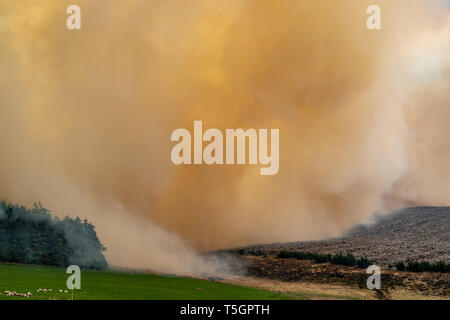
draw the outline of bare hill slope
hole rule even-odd
[[[400,261],[419,261],[424,260],[432,262],[441,261],[450,262],[450,207],[414,207],[396,211],[390,214],[375,217],[373,223],[354,227],[342,237],[318,241],[309,241],[303,242],[268,244],[235,249],[231,251],[245,250],[243,251],[261,250],[269,254],[280,250],[299,251],[308,251],[322,253],[350,252],[357,257],[366,256],[375,263],[382,265],[393,264]]]

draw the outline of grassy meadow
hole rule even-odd
[[[202,300],[215,299],[219,300],[238,299],[262,299],[266,300],[279,299],[301,299],[301,296],[291,295],[216,282],[183,277],[178,277],[126,272],[100,271],[83,270],[81,274],[81,290],[74,290],[74,300],[109,300],[113,299],[134,300],[152,300],[185,299]],[[31,300],[64,300],[71,299],[71,291],[66,289],[66,281],[69,276],[64,268],[32,265],[6,264],[0,264],[0,300],[8,299]],[[3,293],[7,290],[22,293],[32,292],[32,298],[14,296],[8,296]],[[38,288],[47,289],[52,289],[52,292],[37,292]],[[68,292],[59,292],[59,290],[67,290]]]

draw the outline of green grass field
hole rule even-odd
[[[146,274],[105,271],[82,271],[81,278],[81,290],[74,290],[74,299],[101,300],[122,299],[126,300],[169,299],[189,299],[198,300],[216,299],[220,300],[237,299],[262,299],[266,300],[277,299],[301,299],[301,296],[288,295],[274,292],[197,279]],[[67,290],[66,281],[69,275],[65,273],[65,268],[8,264],[0,264],[0,299],[14,299],[29,300],[34,299],[45,300],[52,299],[65,300],[71,298],[71,292],[60,293],[59,290]],[[30,292],[34,295],[30,298],[4,295],[5,290],[23,293]],[[38,288],[52,289],[52,292],[37,292]]]

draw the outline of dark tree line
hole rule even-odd
[[[101,243],[97,236],[94,226],[86,220],[82,220],[78,217],[74,219],[67,217],[60,219],[51,215],[50,211],[39,204],[35,204],[33,208],[29,208],[0,201],[0,262],[8,262],[62,266],[74,264],[82,268],[97,269],[104,269],[108,266],[103,253],[106,249]]]
[[[420,272],[433,272],[446,273],[450,273],[450,264],[448,264],[443,261],[435,262],[436,263],[431,263],[427,261],[412,261],[406,264],[403,262],[399,262],[395,265],[397,270],[399,271]]]
[[[299,260],[311,260],[320,263],[330,262],[330,263],[338,265],[351,266],[356,266],[360,268],[366,268],[371,265],[372,265],[372,261],[371,261],[365,257],[359,258],[361,259],[356,259],[352,254],[348,253],[344,254],[340,253],[334,255],[330,254],[323,254],[310,252],[306,252],[288,251],[283,250],[279,252],[277,258],[291,258]]]

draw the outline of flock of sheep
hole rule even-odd
[[[19,293],[15,291],[4,291],[4,294],[8,296],[18,296],[30,298],[32,295],[32,293],[31,292],[23,293]]]
[[[37,289],[37,292],[52,292],[52,289],[44,289],[41,288]],[[63,290],[61,289],[57,291],[60,293],[64,293],[62,292],[66,293],[69,291],[67,290]]]
[[[8,296],[18,296],[23,297],[30,298],[34,295],[30,292],[25,293],[21,293],[14,291],[10,291],[6,290],[5,292],[4,290],[4,294]],[[47,289],[40,288],[36,290],[38,291],[36,292],[47,292],[51,293],[52,291],[52,289]],[[60,293],[68,293],[68,290],[63,290],[61,289],[57,291]]]

